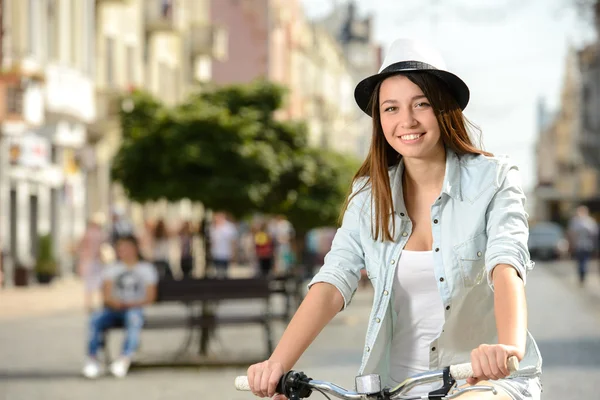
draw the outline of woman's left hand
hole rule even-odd
[[[520,361],[523,356],[522,352],[516,347],[507,345],[498,344],[492,345],[482,344],[471,352],[471,361],[474,377],[466,380],[468,384],[473,385],[484,380],[495,380],[504,378],[510,375],[507,363],[508,358],[515,355]]]

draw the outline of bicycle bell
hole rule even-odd
[[[362,394],[366,394],[368,395],[380,392],[381,390],[381,382],[380,375],[376,374],[371,374],[367,375],[357,376],[355,379],[356,392]]]

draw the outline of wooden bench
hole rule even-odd
[[[273,342],[271,324],[272,320],[281,318],[272,314],[269,300],[272,293],[270,280],[263,278],[239,279],[195,279],[189,278],[180,280],[165,279],[158,282],[156,305],[171,303],[179,303],[186,307],[186,316],[162,315],[146,315],[143,330],[153,330],[177,328],[186,328],[188,332],[186,341],[181,351],[188,349],[195,331],[200,331],[199,348],[200,354],[206,354],[210,338],[218,326],[223,325],[250,324],[258,324],[264,328],[267,358],[273,352]],[[258,300],[263,301],[264,308],[257,313],[244,312],[221,314],[213,312],[216,304],[220,304],[224,301],[235,301]],[[124,326],[120,325],[108,329],[120,329]]]
[[[283,319],[284,321],[289,322],[295,311],[299,306],[303,298],[302,291],[303,280],[300,278],[299,274],[294,271],[292,271],[284,275],[276,276],[270,279],[269,285],[272,294],[276,294],[284,296],[285,302],[284,310],[283,314],[275,316]]]

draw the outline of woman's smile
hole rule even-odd
[[[405,144],[415,144],[421,142],[426,133],[410,133],[412,134],[407,134],[399,135],[398,138]]]

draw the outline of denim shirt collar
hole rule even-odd
[[[457,154],[449,148],[446,148],[446,164],[445,175],[442,187],[442,194],[446,194],[451,197],[458,200],[462,200],[460,172],[460,160]],[[399,163],[390,174],[390,181],[393,203],[396,214],[403,216],[407,216],[406,207],[404,201],[402,179],[404,168],[404,163],[402,157]]]

